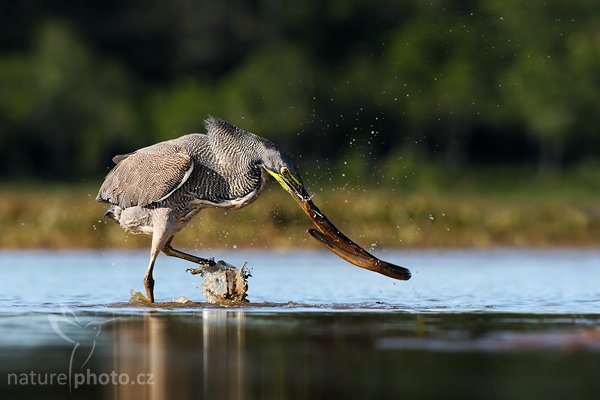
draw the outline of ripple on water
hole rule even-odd
[[[486,251],[387,251],[385,256],[411,268],[414,273],[411,281],[401,282],[355,267],[324,252],[217,252],[216,256],[237,265],[247,262],[252,271],[247,298],[253,303],[285,304],[289,302],[319,307],[345,307],[393,309],[421,312],[483,312],[558,313],[600,313],[600,293],[596,285],[600,280],[600,250],[512,250]],[[141,291],[147,258],[146,252],[82,252],[23,251],[0,253],[0,267],[7,268],[3,273],[4,292],[0,298],[0,312],[18,308],[23,311],[52,308],[62,304],[85,307],[97,304],[108,304],[128,302],[131,290]],[[155,294],[158,301],[169,301],[183,296],[195,302],[203,301],[200,277],[188,275],[185,271],[189,264],[172,258],[160,257],[155,270]]]

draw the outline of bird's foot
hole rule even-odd
[[[187,267],[186,272],[190,272],[192,275],[201,274],[202,274],[205,269],[205,267],[200,267],[196,268],[188,268]]]
[[[146,305],[151,304],[151,302],[148,297],[147,297],[143,294],[140,292],[136,291],[132,288],[130,292],[131,296],[129,302],[130,304],[139,305]]]
[[[200,267],[194,268],[188,268],[187,267],[186,272],[190,272],[192,275],[201,274],[208,269],[217,266],[217,264],[214,260],[214,258],[210,258],[201,263],[199,263]]]

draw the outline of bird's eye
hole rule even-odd
[[[285,167],[282,167],[280,171],[282,175],[290,175],[290,172],[288,168],[284,166]]]

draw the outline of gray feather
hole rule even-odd
[[[163,199],[184,183],[189,177],[187,173],[193,166],[191,157],[187,154],[178,151],[176,146],[162,146],[162,152],[152,146],[135,152],[119,160],[117,165],[109,173],[100,189],[97,200],[109,202],[123,208],[134,206],[146,206]]]
[[[129,153],[127,154],[117,155],[112,158],[113,163],[116,164],[117,164],[124,159],[128,157],[128,156],[133,153]]]
[[[241,129],[221,119],[210,117],[205,122],[207,134],[191,134],[143,148],[128,154],[115,156],[113,160],[116,164],[106,177],[97,197],[97,201],[104,201],[123,208],[131,207],[166,208],[172,210],[176,218],[185,220],[198,209],[198,204],[208,204],[221,207],[229,207],[237,201],[243,201],[244,205],[258,197],[264,185],[262,168],[269,164],[273,170],[279,170],[279,165],[285,161],[283,153],[268,140]]]

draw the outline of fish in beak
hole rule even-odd
[[[267,169],[267,172],[273,176],[277,181],[299,204],[318,229],[312,228],[308,229],[308,233],[323,244],[331,251],[343,259],[355,265],[384,275],[395,279],[404,280],[410,279],[411,275],[410,271],[403,267],[395,265],[379,259],[368,252],[360,246],[351,240],[335,227],[323,213],[318,208],[311,199],[300,180],[293,175],[287,168],[282,168],[281,172],[275,172]]]

